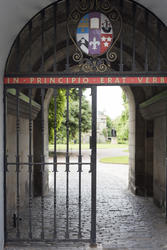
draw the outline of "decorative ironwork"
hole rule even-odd
[[[107,0],[103,1],[99,1],[95,0],[91,1],[82,0],[84,1],[79,1],[79,5],[74,8],[69,16],[67,24],[67,29],[70,37],[75,47],[75,51],[72,58],[75,62],[79,64],[80,70],[87,73],[90,72],[105,72],[112,69],[112,63],[117,60],[117,54],[113,49],[120,36],[122,28],[122,18],[119,11],[115,8],[110,8],[112,7],[110,1]],[[90,22],[89,17],[93,15],[92,19],[94,19],[94,25],[91,32],[94,32],[90,34],[88,30],[88,26]],[[94,35],[90,42],[88,36],[88,35]],[[99,26],[98,21],[102,19],[103,21]],[[77,34],[75,33],[77,29]]]
[[[85,72],[92,72],[96,71],[99,72],[103,72],[107,71],[110,66],[109,61],[108,63],[107,59],[103,58],[93,58],[87,59],[89,58],[84,58],[79,64],[80,69]]]

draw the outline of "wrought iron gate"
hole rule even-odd
[[[66,121],[66,146],[64,158],[58,158],[57,127],[57,113],[58,101],[57,99],[59,88],[55,86],[53,90],[54,120],[54,133],[53,160],[46,158],[45,137],[46,130],[45,115],[46,110],[44,105],[47,88],[32,88],[25,86],[24,88],[17,87],[9,88],[5,88],[4,92],[5,108],[5,192],[5,209],[6,213],[5,220],[5,230],[6,242],[34,242],[51,242],[69,240],[88,240],[94,245],[96,241],[96,86],[90,88],[92,97],[91,142],[90,160],[84,159],[83,155],[82,140],[82,108],[83,88],[78,88],[78,142],[79,145],[75,153],[78,156],[71,160],[70,153],[70,125],[69,121],[70,97],[71,88],[67,86],[64,90],[66,93],[66,109],[65,113]],[[52,180],[52,184],[51,191],[47,192],[47,170],[51,171],[49,175]],[[37,180],[41,180],[41,193],[34,197]],[[34,135],[36,132],[34,124],[37,119],[38,123],[37,129],[40,130],[40,137],[35,138],[38,142],[34,141]],[[85,180],[90,179],[88,190],[85,193],[83,179]],[[38,102],[34,100],[34,91],[38,92]],[[40,158],[35,155],[39,153],[35,151],[37,146],[40,148]],[[37,168],[37,178],[34,174]],[[70,185],[73,185],[73,190],[70,189]],[[60,193],[63,189],[63,194]]]
[[[4,184],[6,213],[5,220],[5,228],[6,242],[13,241],[40,241],[79,240],[84,239],[84,231],[83,220],[87,222],[83,212],[84,202],[82,188],[84,170],[89,167],[91,182],[90,198],[91,206],[87,209],[91,216],[89,238],[92,243],[96,243],[96,85],[163,85],[167,83],[167,66],[164,50],[166,42],[166,26],[153,14],[134,1],[124,0],[90,0],[58,0],[38,13],[25,25],[16,38],[10,51],[5,70],[4,89],[5,119],[5,166],[4,171],[5,177]],[[66,149],[64,162],[59,161],[57,154],[57,119],[55,115],[54,128],[54,147],[53,162],[47,161],[45,143],[46,139],[45,126],[45,99],[46,89],[54,88],[54,106],[56,114],[57,108],[56,96],[59,88],[65,88],[66,94]],[[82,154],[82,142],[81,138],[82,126],[82,90],[85,86],[92,90],[92,127],[91,154],[90,161],[83,161]],[[79,89],[79,114],[78,121],[79,139],[78,157],[77,161],[71,163],[69,140],[70,129],[69,125],[70,91],[71,87]],[[75,232],[71,232],[71,225],[73,220],[70,216],[70,209],[75,205],[70,203],[70,177],[73,166],[77,167],[78,183],[77,209],[74,215],[77,219]],[[44,185],[47,179],[46,169],[52,167],[53,188],[52,197],[52,205],[46,197]],[[65,209],[61,208],[57,198],[59,194],[57,189],[65,182]],[[65,180],[58,185],[58,179],[61,167],[65,167]],[[46,205],[53,208],[48,224],[51,231],[46,224]],[[34,121],[38,125],[36,130],[41,136],[34,140]],[[63,229],[59,227],[59,217],[63,218]],[[40,148],[36,159],[34,145]],[[35,204],[40,208],[34,215],[34,208]],[[36,192],[40,195],[41,199],[33,198]],[[35,221],[40,229],[36,235],[36,229]],[[38,93],[37,100],[33,99],[37,89]],[[36,190],[36,184],[41,186],[40,190]],[[24,187],[24,192],[21,191],[20,185]],[[35,169],[38,169],[37,174],[33,174]],[[24,142],[22,146],[23,138],[28,138]],[[23,201],[26,194],[28,199]],[[59,238],[61,229],[63,234]],[[49,239],[46,234],[46,230],[49,234]],[[38,182],[33,186],[34,180]],[[25,224],[26,231],[22,229]],[[63,212],[59,215],[58,211]]]

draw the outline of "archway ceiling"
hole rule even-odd
[[[32,0],[12,0],[14,1],[6,0],[2,0],[4,1],[0,1],[0,22],[1,38],[0,42],[1,54],[1,59],[2,59],[1,63],[5,64],[6,59],[9,52],[9,50],[16,36],[24,25],[39,11],[53,2],[55,2],[55,0],[40,0],[36,1]],[[167,5],[167,1],[165,0],[159,0],[161,1],[153,0],[137,0],[135,1],[141,4],[150,10],[156,15],[167,25],[167,17],[166,13]]]
[[[1,55],[0,66],[0,70],[2,74],[3,74],[7,57],[9,53],[9,51],[17,35],[24,25],[37,13],[42,9],[52,3],[56,1],[54,0],[40,0],[36,1],[32,0],[12,0],[14,1],[8,0],[2,0],[4,1],[0,1],[0,29],[1,33],[0,46]],[[155,14],[162,21],[167,25],[167,17],[166,13],[167,5],[167,0],[161,0],[159,1],[155,0],[137,0],[135,1],[147,8]],[[147,93],[147,87],[145,90],[143,87],[143,92]],[[146,95],[146,97],[153,95],[151,93]]]

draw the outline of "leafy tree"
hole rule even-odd
[[[116,118],[113,122],[114,126],[116,129],[117,133],[117,137],[118,143],[126,143],[128,141],[129,129],[129,108],[127,98],[124,92],[122,94],[123,103],[124,107],[124,111],[122,113],[120,117]]]
[[[79,102],[76,100],[71,100],[69,108],[69,133],[71,142],[73,140],[78,141],[78,136],[79,128],[78,130],[79,122]],[[83,132],[87,132],[90,130],[91,126],[91,113],[89,104],[83,95],[82,101],[81,116],[81,131]],[[66,137],[66,111],[65,113],[61,128],[61,132],[64,138]],[[63,134],[62,132],[63,130]]]
[[[72,89],[71,91],[70,89],[69,110],[69,136],[71,141],[76,141],[78,140],[78,136],[79,128],[78,130],[79,122],[79,107],[78,92],[76,89]],[[65,143],[66,137],[66,113],[65,109],[66,101],[65,92],[61,92],[62,96],[56,101],[59,101],[59,106],[57,107],[57,111],[59,115],[57,115],[57,122],[58,120],[57,127],[57,136],[58,142]],[[87,132],[90,130],[91,126],[91,112],[89,103],[86,99],[85,96],[82,96],[81,120],[81,131],[83,132]],[[54,143],[54,100],[53,100],[50,105],[49,111],[50,115],[49,117],[50,121],[49,132],[49,137],[50,143]]]
[[[102,132],[102,133],[104,136],[106,140],[108,136],[108,133],[107,128],[104,128]]]
[[[56,115],[57,131],[60,129],[62,121],[63,121],[63,115],[65,111],[65,99],[66,101],[65,93],[65,89],[59,89],[58,92],[56,99],[57,110]],[[54,127],[55,117],[54,102],[54,98],[52,98],[49,107],[48,125],[49,129],[49,142],[52,143],[54,142]]]
[[[111,131],[113,127],[113,123],[110,117],[108,116],[107,115],[106,120],[107,132],[107,136],[110,137],[111,137]]]

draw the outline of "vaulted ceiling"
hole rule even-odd
[[[5,67],[5,63],[11,47],[16,37],[19,32],[30,19],[42,9],[55,1],[56,0],[40,0],[36,1],[32,0],[2,0],[0,3],[0,29],[1,33],[0,46],[0,73],[4,74],[3,73]],[[167,6],[167,0],[135,0],[139,3],[151,11],[163,22],[167,25],[167,16],[166,12]],[[144,99],[154,94],[153,92],[156,87],[151,89],[151,93],[147,96],[147,89],[140,89],[140,91],[144,91],[145,95]],[[137,93],[139,93],[139,89],[137,89]],[[159,89],[158,91],[160,91],[160,87]]]
[[[38,12],[43,8],[47,6],[53,2],[56,2],[53,0],[40,0],[36,1],[32,0],[3,0],[1,1],[0,2],[0,27],[1,35],[0,44],[1,58],[0,65],[3,69],[6,61],[6,59],[9,53],[10,48],[15,38],[24,25]],[[167,25],[167,16],[166,12],[167,6],[167,1],[165,0],[136,0],[136,2],[140,3],[151,11],[156,15]]]

